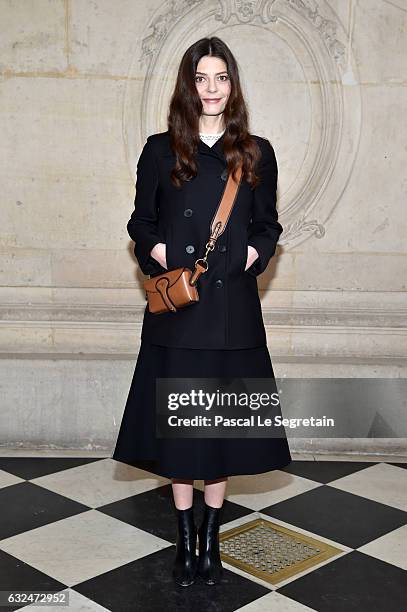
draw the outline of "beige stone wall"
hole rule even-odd
[[[401,376],[406,369],[406,207],[407,6],[404,0],[271,0],[267,2],[241,2],[227,0],[0,0],[0,148],[1,202],[0,247],[0,353],[27,357],[128,356],[131,360],[137,352],[144,301],[140,282],[144,279],[134,259],[125,226],[133,208],[136,161],[147,134],[166,129],[166,113],[178,63],[187,46],[204,35],[218,35],[230,45],[237,58],[250,111],[252,132],[269,137],[274,146],[279,164],[279,208],[284,231],[276,257],[259,282],[270,348],[278,375],[352,375],[375,376],[381,367],[390,376]]]

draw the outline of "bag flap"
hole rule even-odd
[[[163,278],[167,278],[169,282],[170,287],[176,283],[185,271],[193,272],[189,268],[185,267],[181,267],[158,275],[145,281],[144,282],[144,288],[146,292],[157,292],[156,283],[159,279]]]

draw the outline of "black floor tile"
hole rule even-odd
[[[407,588],[406,571],[357,551],[353,551],[278,589],[277,592],[313,609],[319,612],[386,612],[391,611],[398,612],[406,608],[407,596]]]
[[[56,521],[89,510],[88,506],[84,505],[29,482],[23,482],[0,488],[0,506],[1,510],[0,531],[0,540]]]
[[[176,527],[174,516],[171,485],[164,485],[164,486],[141,493],[98,507],[97,510],[106,514],[143,530],[153,535],[166,540],[170,542],[174,541]]]
[[[328,483],[332,481],[356,472],[376,464],[373,462],[334,461],[293,461],[288,465],[280,470],[321,483]]]
[[[407,469],[407,462],[403,462],[405,463],[391,463],[389,464],[397,467],[400,467],[406,469]]]
[[[63,458],[41,457],[0,457],[0,469],[19,477],[28,480],[82,465],[102,460],[101,458]]]
[[[352,548],[357,548],[407,523],[407,513],[402,511],[335,488],[328,485],[323,485],[314,489],[268,507],[261,510],[261,512],[270,516],[333,540]]]
[[[0,591],[61,591],[65,589],[66,585],[52,578],[4,551],[0,550]],[[13,605],[0,607],[1,611],[16,610],[22,607],[28,607],[22,603],[17,606]]]
[[[176,515],[172,495],[172,487],[170,484],[129,497],[97,508],[97,510],[134,526],[175,544],[176,534]],[[252,513],[251,510],[234,503],[224,500],[220,521],[223,524]],[[194,488],[194,512],[196,525],[200,525],[204,507],[204,496],[200,490]]]
[[[172,612],[176,610],[188,612],[232,612],[270,592],[270,590],[225,568],[221,584],[209,586],[199,580],[189,587],[180,587],[173,583],[171,572],[175,553],[175,545],[164,549],[72,587],[76,591],[114,612],[161,612],[165,610]]]

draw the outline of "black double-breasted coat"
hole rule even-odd
[[[275,251],[278,239],[283,229],[278,220],[276,205],[276,194],[278,170],[274,149],[267,139],[253,135],[263,153],[256,170],[262,181],[254,190],[243,178],[225,232],[218,238],[215,250],[208,254],[209,270],[198,278],[199,301],[175,312],[155,314],[149,312],[147,302],[144,314],[141,338],[153,344],[179,348],[214,349],[240,349],[267,345],[256,277],[264,271]],[[210,232],[210,225],[226,184],[227,177],[222,135],[211,148],[200,140],[197,153],[198,175],[178,188],[170,181],[170,172],[175,162],[168,131],[148,136],[138,161],[136,185],[135,206],[127,226],[128,233],[135,243],[134,252],[142,272],[152,277],[166,271],[149,253],[158,242],[166,243],[167,270],[185,266],[193,270],[195,259],[203,257]],[[252,245],[260,255],[255,262],[245,271],[248,245]]]

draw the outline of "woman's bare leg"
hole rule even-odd
[[[172,478],[172,487],[175,506],[178,510],[183,510],[187,509],[191,507],[193,503],[193,486],[194,480],[188,480],[178,479]]]
[[[228,477],[212,480],[204,480],[204,496],[206,504],[214,508],[218,508],[222,507],[224,499]]]

